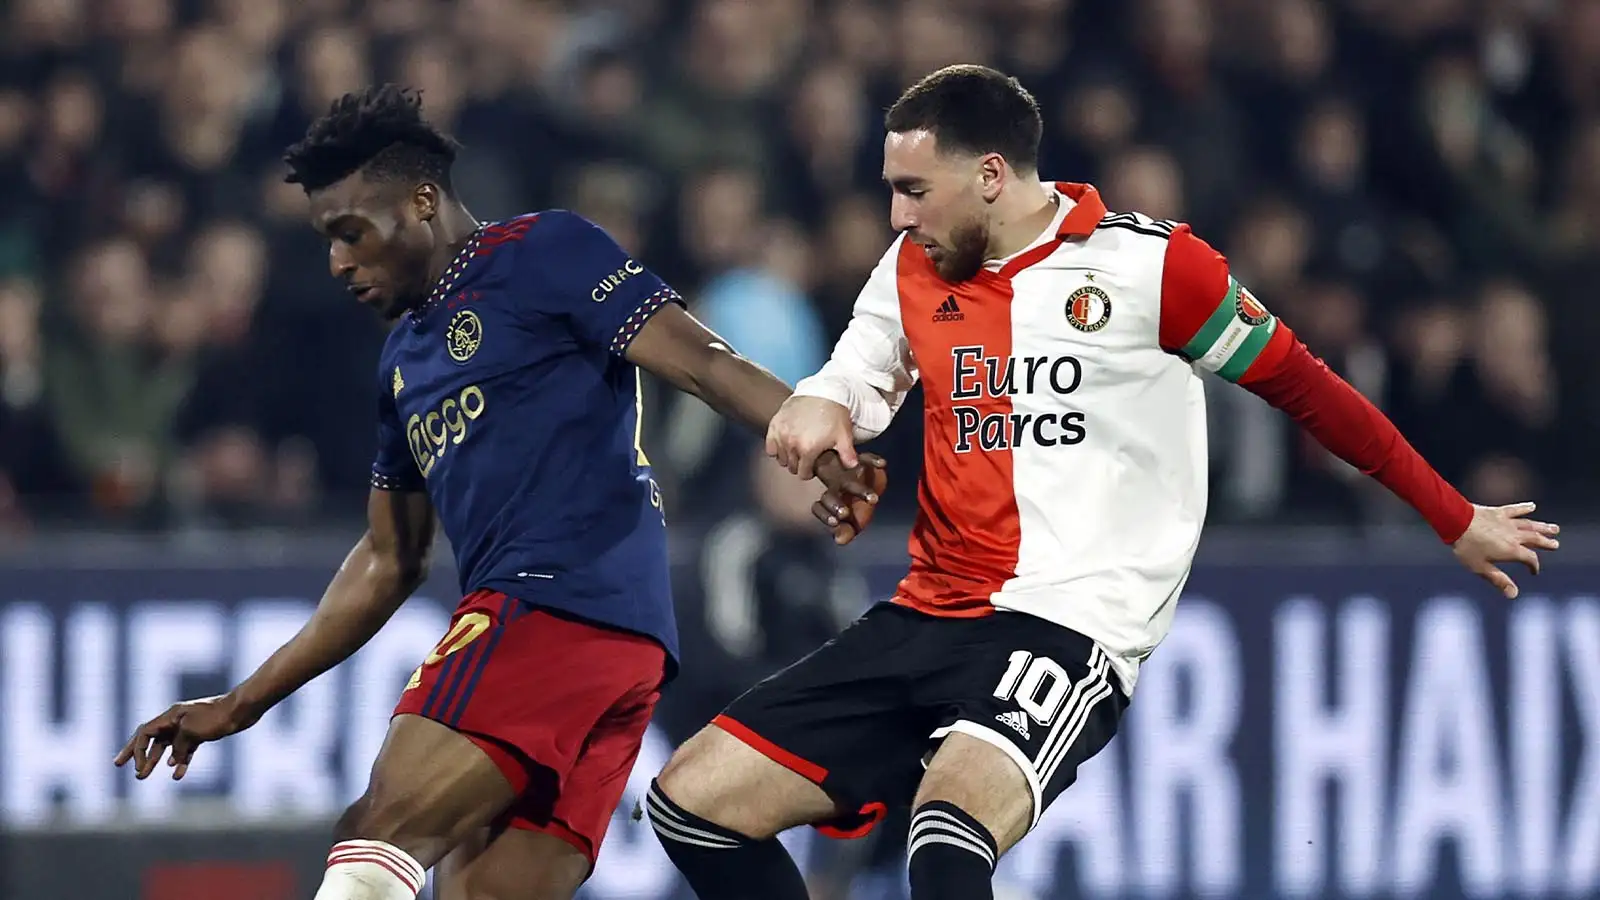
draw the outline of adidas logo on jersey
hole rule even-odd
[[[1025,740],[1030,739],[1028,716],[1020,711],[1011,711],[997,715],[996,719],[1014,730]]]
[[[933,322],[942,322],[959,321],[965,318],[961,311],[954,295],[947,295],[946,299],[937,309],[931,318]]]

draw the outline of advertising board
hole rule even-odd
[[[1554,566],[1509,604],[1445,561],[1432,565],[1201,565],[1192,576],[1171,636],[1147,665],[1120,735],[1002,865],[998,877],[1037,897],[1400,897],[1593,896],[1600,892],[1600,595],[1600,566]],[[360,653],[292,698],[249,731],[202,752],[181,785],[159,776],[139,785],[109,762],[132,726],[175,699],[223,689],[254,667],[301,625],[326,581],[327,567],[283,565],[221,570],[145,565],[127,570],[9,571],[0,587],[0,813],[14,832],[172,822],[194,801],[209,798],[236,824],[330,820],[361,792],[395,698],[420,657],[444,631],[453,585],[438,576]],[[657,723],[586,895],[592,899],[670,897],[678,883],[646,827],[626,818],[634,799],[683,736]],[[864,569],[876,597],[891,592],[900,564],[885,560]],[[698,596],[679,588],[684,627],[696,628]],[[802,853],[810,832],[790,837]]]

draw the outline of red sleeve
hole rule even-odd
[[[1331,452],[1385,486],[1419,512],[1444,542],[1452,543],[1464,533],[1472,519],[1474,506],[1428,464],[1382,412],[1314,355],[1284,326],[1280,326],[1272,341],[1282,341],[1285,351],[1273,366],[1252,366],[1238,383],[1287,414]]]
[[[1200,331],[1229,290],[1229,268],[1224,256],[1194,235],[1186,223],[1176,227],[1167,244],[1162,275],[1159,338],[1161,347],[1169,352],[1180,352]]]
[[[1176,227],[1166,249],[1161,289],[1159,339],[1162,348],[1251,391],[1290,416],[1333,454],[1375,479],[1415,508],[1446,542],[1454,542],[1467,529],[1474,507],[1424,460],[1381,411],[1313,355],[1294,334],[1231,275],[1225,258],[1193,233],[1186,224]]]
[[[1276,364],[1286,349],[1284,342],[1275,339],[1278,322],[1251,294],[1232,277],[1225,257],[1196,235],[1187,224],[1179,224],[1170,236],[1164,259],[1160,302],[1159,343],[1163,350],[1177,354],[1230,381],[1238,382],[1248,371]]]

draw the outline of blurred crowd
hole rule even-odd
[[[466,145],[456,184],[480,219],[558,205],[590,216],[679,288],[713,329],[791,382],[818,368],[847,321],[855,293],[888,242],[887,193],[879,181],[882,109],[911,81],[946,62],[984,61],[1016,74],[1040,101],[1046,120],[1043,175],[1098,184],[1110,208],[1187,221],[1229,257],[1237,274],[1333,366],[1384,408],[1445,475],[1484,503],[1533,496],[1571,518],[1600,508],[1593,460],[1600,445],[1600,314],[1588,296],[1600,270],[1600,0],[381,0],[10,0],[0,34],[0,530],[76,521],[139,527],[297,522],[359,512],[371,454],[381,326],[332,282],[298,188],[282,184],[281,150],[339,93],[382,79],[422,88],[427,113]],[[1245,392],[1214,385],[1214,520],[1367,523],[1395,518],[1394,504]],[[800,528],[806,497],[749,463],[753,445],[696,404],[653,390],[647,446],[683,516],[756,507]],[[878,447],[902,473],[918,470],[920,422],[904,415]],[[914,499],[908,488],[889,498],[904,511]]]

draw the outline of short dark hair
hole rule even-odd
[[[450,170],[460,145],[428,122],[422,115],[420,92],[388,83],[345,95],[332,102],[329,111],[310,125],[304,138],[287,149],[284,158],[291,170],[284,180],[302,185],[308,193],[331,185],[358,171],[381,180],[430,180],[450,191]]]
[[[1031,172],[1037,165],[1043,128],[1041,115],[1035,99],[1016,78],[982,65],[960,64],[944,67],[928,75],[906,90],[885,114],[886,130],[899,133],[925,129],[935,136],[941,149],[972,154],[998,153],[1015,168]]]

